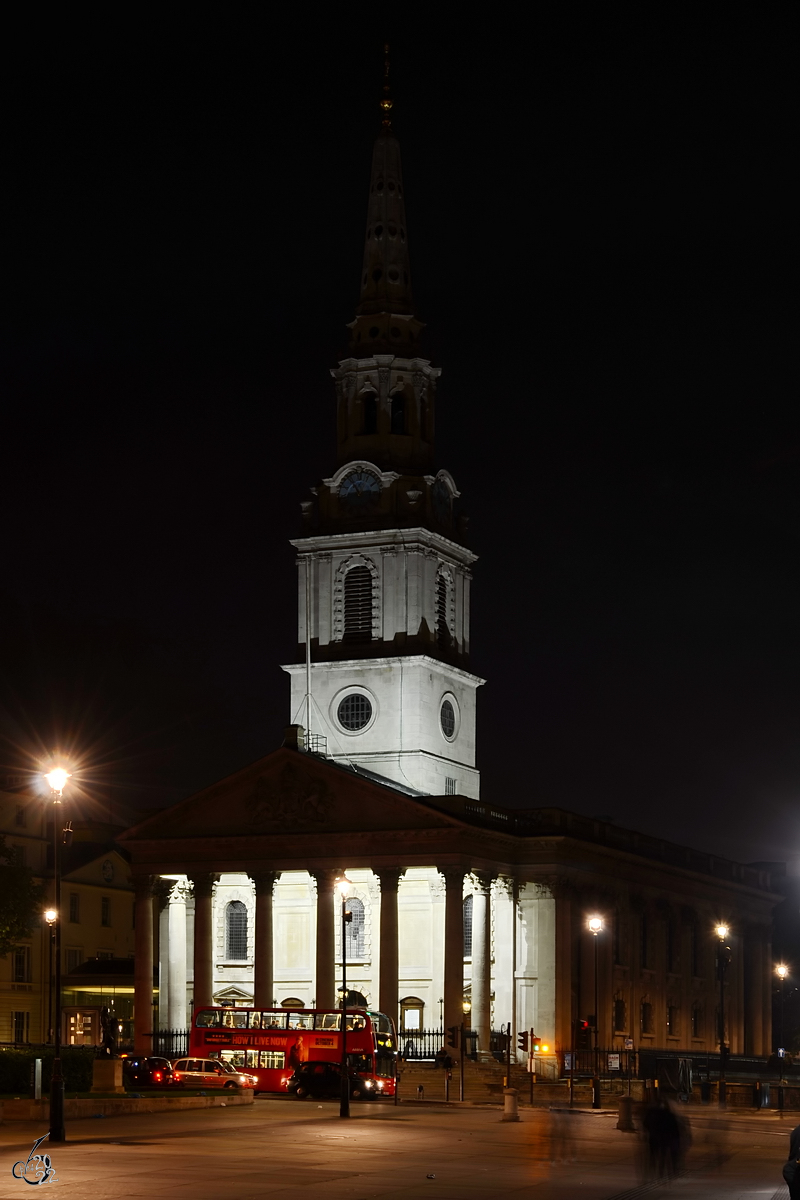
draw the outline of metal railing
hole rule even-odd
[[[184,1056],[188,1053],[189,1029],[180,1029],[176,1030],[154,1030],[152,1055],[172,1059]]]
[[[398,1047],[402,1058],[407,1061],[433,1061],[437,1053],[443,1048],[454,1058],[458,1058],[458,1051],[447,1046],[447,1031],[441,1030],[402,1031],[398,1036]],[[477,1059],[477,1032],[470,1030],[465,1032],[466,1045],[465,1049],[466,1057]]]

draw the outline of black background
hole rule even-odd
[[[795,859],[799,768],[798,461],[788,163],[792,148],[788,14],[648,7],[647,13],[570,10],[526,29],[415,24],[391,29],[396,131],[402,143],[414,289],[431,359],[442,368],[436,454],[461,488],[478,562],[473,593],[473,668],[489,680],[479,697],[479,761],[484,795],[506,805],[567,807],[743,860]],[[56,751],[73,755],[81,810],[122,819],[189,794],[277,747],[290,716],[284,663],[296,660],[296,578],[289,538],[299,532],[299,500],[334,467],[335,405],[329,369],[343,354],[358,292],[372,140],[378,129],[384,31],[219,13],[181,23],[115,14],[108,25],[20,28],[7,49],[10,99],[4,120],[7,192],[4,445],[3,654],[1,772],[25,773]]]

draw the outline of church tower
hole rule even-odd
[[[477,557],[463,544],[467,521],[460,512],[460,494],[450,473],[435,469],[435,400],[440,370],[419,354],[422,324],[414,313],[400,151],[391,123],[392,104],[387,80],[382,101],[382,127],[374,145],[359,303],[350,326],[349,355],[332,371],[337,393],[337,468],[302,505],[303,536],[291,543],[298,551],[298,639],[304,662],[284,667],[291,677],[291,721],[305,726],[309,749],[321,751],[336,761],[373,772],[417,793],[479,796],[479,775],[475,765],[476,691],[484,681],[468,670],[471,567]]]

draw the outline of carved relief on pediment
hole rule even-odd
[[[245,804],[248,823],[259,832],[271,829],[283,831],[300,830],[311,830],[324,824],[328,819],[334,803],[329,787],[322,781],[286,763],[277,777],[263,776],[255,782],[252,794]]]

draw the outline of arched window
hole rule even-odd
[[[370,639],[372,634],[372,599],[373,585],[372,576],[367,566],[354,566],[347,572],[344,582],[344,640],[361,640]]]
[[[245,904],[240,901],[232,901],[226,907],[226,959],[230,961],[243,961],[247,959],[247,910]]]
[[[472,953],[472,926],[473,904],[473,897],[470,895],[465,898],[463,902],[463,933],[464,947],[463,951],[464,957],[471,957]]]
[[[351,919],[345,924],[345,947],[347,960],[359,960],[364,958],[365,928],[365,912],[363,902],[357,898],[353,898],[346,902],[345,911],[351,914]]]
[[[440,570],[437,576],[436,589],[436,636],[437,644],[443,647],[448,647],[451,642],[451,634],[449,621],[450,581],[446,573]]]
[[[401,1032],[415,1032],[423,1029],[423,1022],[424,1002],[418,997],[409,996],[400,1000],[401,1022]]]
[[[367,391],[362,394],[362,409],[363,415],[362,430],[363,434],[375,434],[377,431],[377,397],[375,393]]]
[[[406,414],[405,395],[404,391],[400,390],[392,395],[391,400],[391,433],[402,435],[406,433]]]

